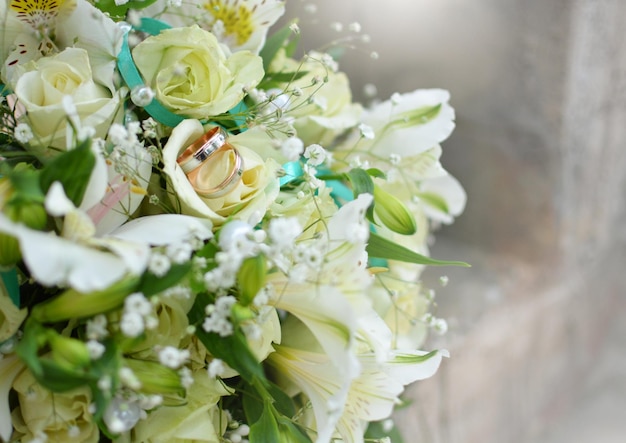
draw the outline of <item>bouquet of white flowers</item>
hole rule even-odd
[[[429,313],[433,298],[418,278],[424,265],[465,265],[428,258],[427,239],[433,224],[451,222],[466,204],[463,189],[440,165],[441,143],[453,130],[454,113],[444,90],[417,90],[366,109],[352,100],[347,77],[329,54],[309,52],[300,61],[293,58],[299,32],[295,24],[265,35],[285,10],[279,0],[0,0],[1,117],[0,141],[0,440],[4,442],[361,442],[385,438],[380,421],[388,418],[406,385],[434,374],[446,350],[420,351],[427,328],[445,329],[445,322]]]

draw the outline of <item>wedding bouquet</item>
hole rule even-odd
[[[93,0],[1,0],[1,26],[0,223],[0,440],[4,442],[345,442],[384,441],[391,432],[388,419],[406,385],[434,374],[446,350],[418,351],[429,328],[445,330],[445,322],[431,314],[432,292],[419,281],[423,265],[458,264],[429,258],[427,244],[433,225],[448,223],[463,210],[465,195],[459,183],[440,166],[441,143],[453,130],[454,113],[444,90],[417,90],[365,108],[353,102],[347,78],[330,55],[311,51],[296,60],[297,24],[266,34],[284,11],[284,3],[276,0]]]

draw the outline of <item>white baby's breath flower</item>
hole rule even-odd
[[[125,312],[122,316],[119,327],[121,331],[125,336],[133,338],[138,336],[144,332],[145,326],[143,317],[139,313],[135,312]]]
[[[301,139],[297,137],[289,137],[281,144],[280,149],[281,153],[286,157],[288,161],[294,161],[298,160],[304,149],[304,145]]]
[[[180,264],[185,262],[189,260],[193,252],[193,248],[191,246],[188,242],[182,242],[175,244],[173,243],[167,246],[166,251],[167,256],[175,263]]]
[[[119,378],[123,385],[127,386],[131,389],[136,390],[141,389],[142,384],[135,374],[130,368],[126,367],[119,368],[118,374]]]
[[[318,144],[313,144],[309,146],[305,149],[304,156],[307,160],[308,164],[315,166],[321,165],[326,160],[327,154],[326,150]]]
[[[163,348],[158,352],[159,362],[163,365],[172,369],[177,369],[187,361],[190,355],[188,350],[181,350],[172,346],[167,346]]]
[[[209,364],[207,369],[209,378],[213,378],[218,377],[224,374],[225,368],[223,361],[220,359],[214,358]]]
[[[289,25],[289,29],[295,34],[300,34],[300,28],[298,24],[296,23],[292,23]]]
[[[89,340],[85,343],[91,360],[95,360],[100,358],[104,354],[106,347],[101,343],[95,340]]]
[[[390,100],[393,105],[397,105],[401,103],[402,101],[402,96],[400,93],[396,92],[395,92],[391,95]]]
[[[334,22],[330,24],[331,29],[332,29],[337,32],[341,32],[343,29],[343,24],[339,22]]]
[[[97,384],[98,388],[102,391],[107,391],[111,389],[112,384],[112,380],[110,376],[108,375],[104,375],[98,380]]]
[[[107,329],[107,318],[101,314],[96,316],[91,319],[87,320],[86,329],[86,334],[88,339],[94,340],[98,340],[106,337],[109,333]]]
[[[295,240],[302,232],[302,228],[295,217],[283,217],[272,219],[270,222],[268,231],[269,237],[273,244],[282,247],[288,247],[292,245]]]
[[[19,123],[14,129],[14,136],[17,141],[24,144],[28,143],[33,137],[33,132],[29,125],[25,123]]]
[[[370,126],[363,123],[359,124],[358,128],[362,137],[370,140],[375,138],[375,134],[373,128]]]
[[[180,375],[181,385],[186,389],[188,389],[193,385],[194,381],[193,374],[191,370],[187,367],[182,367],[178,372],[179,377]]]
[[[148,267],[149,271],[158,277],[163,277],[169,270],[171,266],[170,259],[165,255],[158,252],[152,252],[149,263]]]
[[[152,313],[152,305],[145,296],[141,293],[133,293],[126,298],[124,304],[124,309],[126,313],[136,313],[143,317],[147,316]]]

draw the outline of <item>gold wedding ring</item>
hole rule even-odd
[[[199,166],[212,155],[223,147],[227,147],[226,138],[226,133],[218,126],[213,128],[184,150],[182,154],[177,158],[177,162],[184,172],[188,174]]]
[[[184,172],[195,191],[201,196],[207,198],[217,198],[225,195],[236,185],[243,174],[243,159],[237,149],[226,141],[226,133],[221,127],[214,127],[184,150],[182,154],[177,158],[177,162]],[[211,168],[210,159],[217,155],[219,151],[223,155],[234,155],[234,159],[232,163],[232,168],[223,181],[216,186],[209,188],[202,186],[201,182],[206,178],[207,170]]]
[[[225,179],[215,187],[209,188],[205,188],[198,184],[199,179],[204,175],[203,173],[209,165],[208,162],[204,162],[204,163],[187,174],[187,176],[192,186],[198,195],[209,199],[222,197],[229,192],[239,181],[243,173],[243,159],[237,149],[228,144],[227,143],[230,152],[225,151],[222,155],[230,155],[231,151],[234,156],[234,160],[232,169]]]

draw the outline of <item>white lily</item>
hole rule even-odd
[[[145,217],[130,222],[121,229],[119,233],[113,232],[106,237],[94,237],[95,227],[89,218],[79,209],[74,208],[63,192],[59,183],[54,183],[46,198],[46,208],[52,208],[55,216],[65,216],[63,236],[59,236],[53,233],[33,230],[12,221],[0,213],[0,231],[14,236],[18,239],[23,258],[34,279],[46,286],[69,286],[80,292],[87,292],[104,289],[120,279],[127,273],[138,275],[146,269],[150,254],[150,246],[176,243],[194,238],[207,239],[212,235],[211,226],[209,221],[181,215],[168,214]]]
[[[265,42],[267,31],[284,13],[285,3],[279,0],[202,0],[198,3],[184,2],[178,7],[166,7],[166,0],[159,0],[153,5],[146,9],[146,14],[158,13],[164,10],[167,11],[159,17],[172,26],[188,26],[195,24],[210,31],[225,45],[233,52],[248,50],[256,54],[260,51]]]
[[[363,369],[360,376],[354,380],[349,390],[343,415],[337,424],[337,428],[345,443],[362,443],[367,422],[387,418],[392,412],[395,405],[399,403],[399,396],[403,391],[405,385],[430,377],[437,371],[443,357],[449,357],[447,350],[442,350],[429,353],[421,351],[394,353],[389,360],[381,364],[374,354],[358,355]]]
[[[310,400],[315,417],[317,434],[316,443],[326,443],[330,442],[338,422],[342,416],[352,378],[340,373],[327,355],[284,346],[276,346],[276,351],[270,355],[267,361],[279,374],[297,386]]]
[[[388,100],[366,111],[363,117],[363,123],[373,128],[376,136],[372,141],[362,140],[363,145],[368,152],[385,156],[396,154],[402,157],[406,157],[416,155],[429,149],[448,138],[455,126],[454,121],[455,115],[454,110],[448,103],[450,96],[448,91],[437,89],[423,89],[400,95],[399,100]]]
[[[68,0],[64,2],[48,3],[44,2],[14,3],[7,1],[0,4],[0,22],[4,25],[0,34],[0,54],[5,62],[3,69],[4,80],[9,82],[16,66],[32,60],[36,60],[49,52],[49,48],[63,49],[69,47],[77,47],[87,49],[94,80],[108,88],[113,94],[116,90],[113,81],[117,55],[121,47],[123,33],[120,27],[109,17],[85,0]],[[29,12],[18,18],[17,11],[25,9]]]

